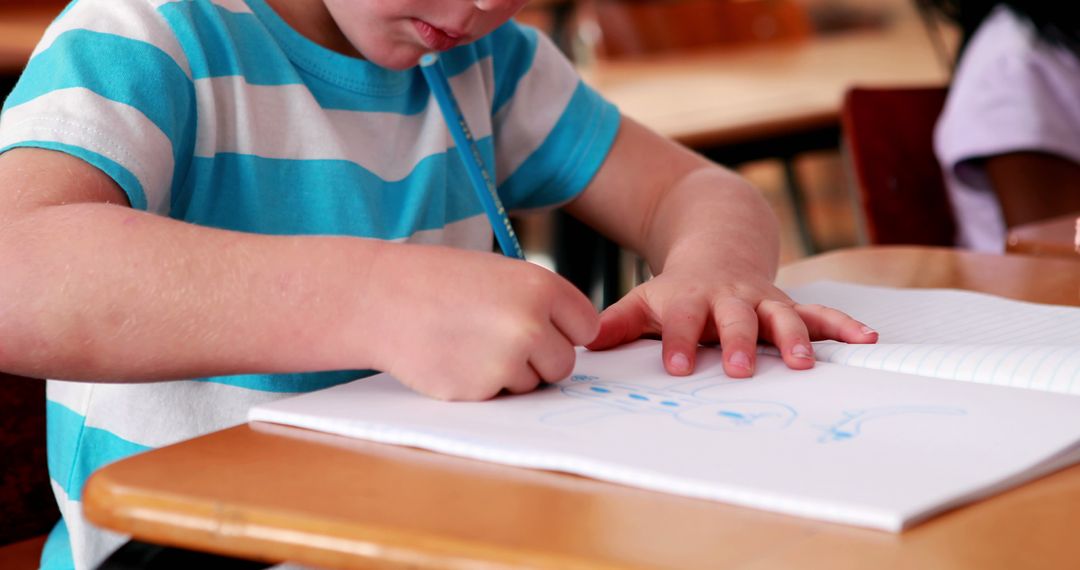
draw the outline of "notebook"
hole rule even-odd
[[[677,379],[662,371],[659,342],[642,340],[608,352],[581,351],[571,378],[531,394],[474,403],[442,403],[415,394],[385,374],[252,408],[249,418],[522,467],[562,471],[633,486],[833,522],[899,531],[938,513],[1080,461],[1080,397],[1072,395],[1079,387],[1080,309],[1029,304],[972,293],[941,290],[900,290],[821,282],[789,292],[801,302],[828,304],[849,312],[880,330],[881,344],[869,348],[817,342],[818,365],[811,371],[790,371],[775,355],[761,354],[755,378],[735,381],[723,375],[719,348],[700,348],[696,373]]]

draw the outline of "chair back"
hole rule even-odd
[[[0,514],[0,546],[48,533],[60,517],[52,491],[47,470],[45,412],[45,381],[25,378],[0,373]]]
[[[650,54],[681,51],[720,46],[803,39],[812,35],[812,25],[804,6],[796,0],[592,0],[583,19],[589,21],[599,37],[593,38],[595,56],[602,59],[617,59]]]
[[[944,105],[947,91],[945,87],[923,88],[854,88],[847,93],[842,108],[841,127],[868,240],[872,244],[890,244],[955,245],[956,226],[940,166],[934,153],[933,140],[934,127]]]

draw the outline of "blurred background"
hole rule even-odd
[[[945,89],[960,36],[958,29],[923,2],[909,0],[533,0],[518,18],[547,32],[575,62],[586,81],[619,106],[623,113],[739,172],[761,189],[782,222],[782,265],[815,253],[877,241],[870,237],[840,127],[846,93],[854,87]],[[596,278],[573,269],[589,263],[558,258],[568,252],[585,253],[564,243],[581,244],[580,234],[557,217],[537,216],[522,220],[529,252],[555,252],[553,263],[581,284]],[[618,264],[611,263],[612,251],[592,257],[593,271],[621,274],[620,285],[601,295],[608,301],[642,277],[640,267],[624,255]]]
[[[933,130],[945,100],[963,32],[927,0],[532,0],[517,18],[546,32],[577,66],[585,80],[629,116],[739,172],[761,189],[783,224],[781,264],[814,254],[856,245],[902,243],[955,246],[956,227],[933,146]],[[515,220],[530,260],[557,269],[605,305],[646,275],[639,262],[559,214],[521,215]],[[0,94],[6,94],[48,22],[62,9],[65,3],[47,0],[0,0]],[[1071,254],[1071,221],[1056,223],[1050,244],[1009,237],[1011,250]],[[994,4],[972,0],[949,0],[946,5]]]

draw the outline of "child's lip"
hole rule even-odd
[[[464,33],[452,30],[448,30],[441,28],[422,20],[417,19],[413,19],[414,26],[424,44],[430,49],[437,51],[444,51],[453,48],[461,42],[465,35]]]
[[[440,27],[436,26],[432,26],[453,38],[458,39],[463,37],[467,34],[464,32],[454,30]]]

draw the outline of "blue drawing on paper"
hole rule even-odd
[[[965,415],[966,411],[959,408],[927,406],[890,406],[886,407],[842,411],[843,417],[839,420],[829,425],[817,426],[822,432],[818,439],[818,443],[824,443],[848,441],[862,434],[863,425],[869,421],[892,416],[916,414],[957,415]]]
[[[567,396],[587,401],[594,405],[546,414],[540,421],[563,425],[577,425],[608,417],[630,413],[641,414],[667,414],[685,425],[709,430],[778,430],[787,428],[798,416],[797,411],[786,404],[772,401],[728,400],[723,399],[724,386],[732,382],[717,378],[692,380],[663,389],[657,389],[619,382],[601,381],[598,377],[578,374],[571,377],[571,381],[559,389]]]

